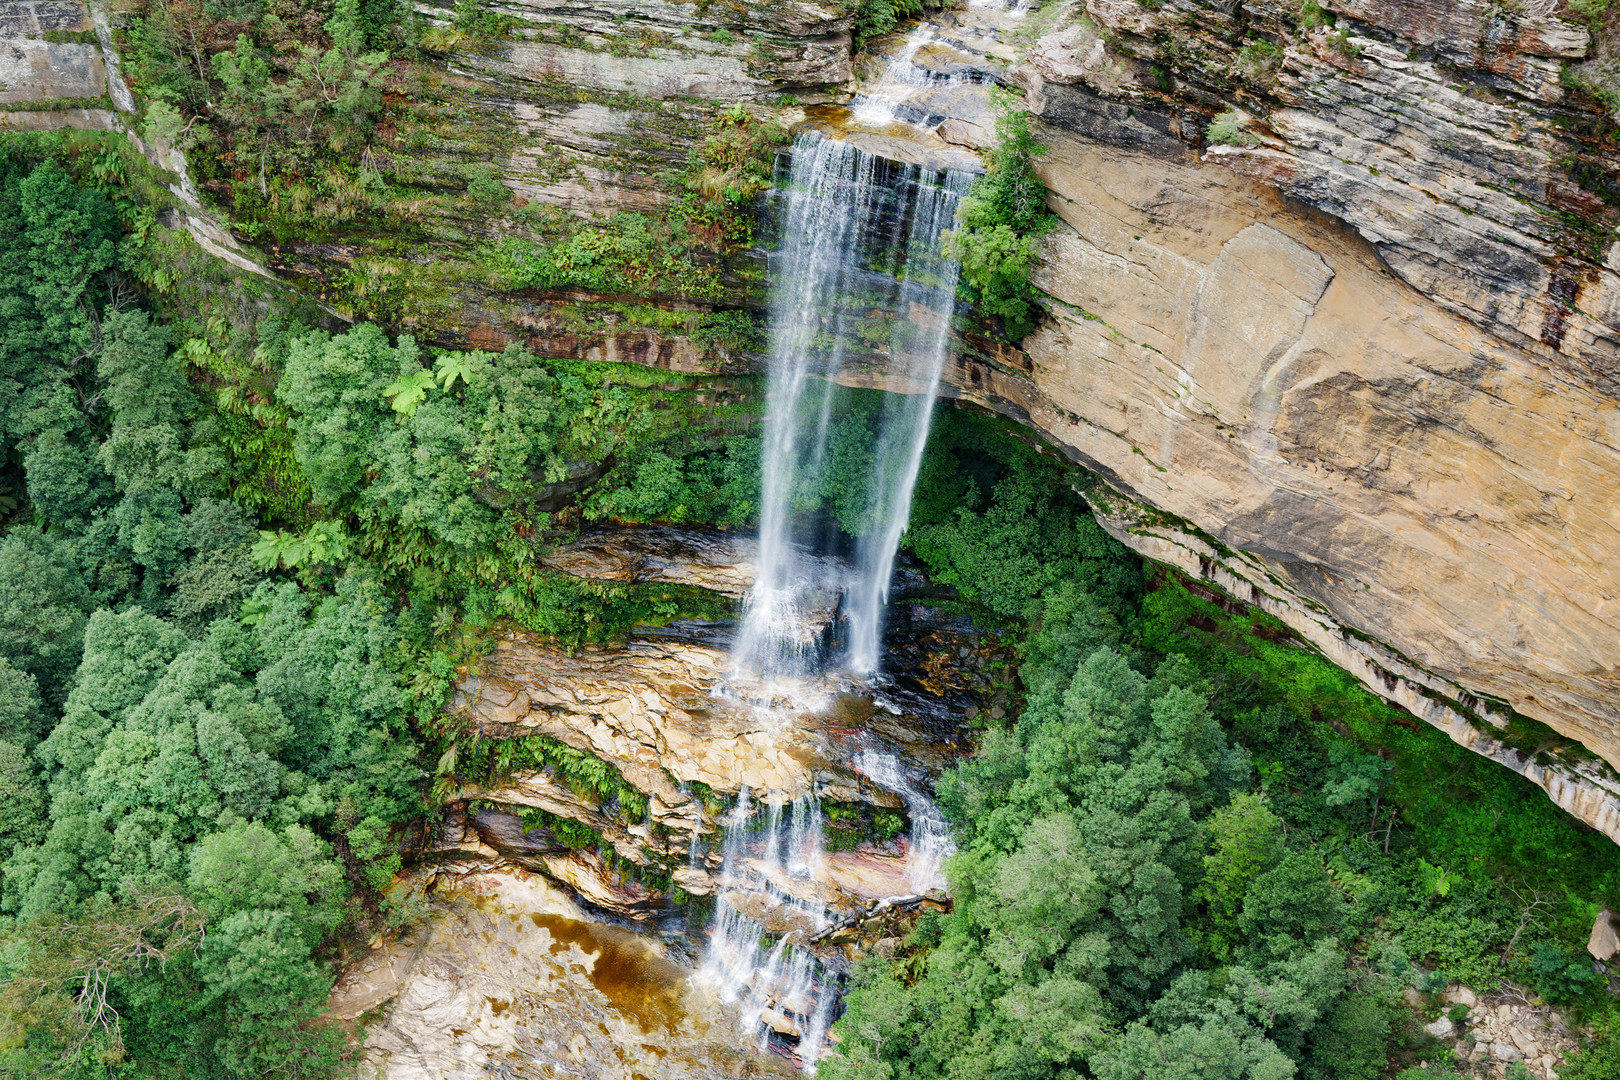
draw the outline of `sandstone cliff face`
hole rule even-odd
[[[1374,690],[1541,785],[1562,807],[1620,839],[1620,783],[1600,762],[1529,746],[1505,733],[1516,710],[1620,764],[1620,576],[1615,567],[1620,431],[1615,425],[1617,159],[1612,122],[1560,85],[1561,65],[1611,48],[1543,3],[1539,14],[1484,5],[1336,4],[1337,26],[1302,27],[1300,7],[1093,1],[1049,6],[1028,25],[991,33],[971,9],[939,26],[943,45],[974,56],[988,77],[1021,83],[1050,150],[1040,170],[1062,224],[1050,234],[1035,282],[1053,300],[1044,326],[1012,351],[965,339],[950,391],[1030,422],[1112,488],[1093,501],[1101,519],[1124,543],[1277,615]],[[959,110],[938,126],[939,135],[968,146],[985,144],[983,114]],[[1208,145],[1204,135],[1217,112],[1232,125],[1231,143]],[[887,385],[880,360],[864,381]],[[1006,56],[1007,39],[1023,38],[1022,55]]]
[[[1025,420],[1107,480],[1110,490],[1094,500],[1100,518],[1124,543],[1273,613],[1376,691],[1541,785],[1562,807],[1620,839],[1620,782],[1599,762],[1522,745],[1503,732],[1516,710],[1620,763],[1616,538],[1615,344],[1619,330],[1613,123],[1560,85],[1560,64],[1614,48],[1541,4],[1540,14],[1480,5],[1336,4],[1337,26],[1302,27],[1300,7],[1090,1],[1047,8],[1050,17],[1014,31],[1026,47],[1010,64],[971,12],[939,32],[996,78],[1022,83],[1050,150],[1041,169],[1061,224],[1049,237],[1036,282],[1053,300],[1046,323],[1017,350],[964,348],[952,391]],[[937,130],[960,144],[983,144],[983,128],[948,118]],[[1203,138],[1215,113],[1225,113],[1231,142],[1210,146]]]
[[[1612,493],[1620,470],[1612,399],[1599,388],[1411,294],[1355,235],[1288,206],[1276,193],[1207,163],[1165,161],[1059,138],[1045,172],[1065,228],[1053,235],[1039,282],[1065,306],[1027,343],[1035,423],[1104,471],[1122,491],[1198,525],[1227,546],[1254,554],[1279,581],[1419,664],[1538,718],[1620,761],[1614,658],[1620,654]]]
[[[1289,34],[1273,81],[1234,92],[1259,116],[1252,144],[1196,148],[1197,122],[1167,99],[1208,105],[1209,89],[1173,70],[1171,88],[1103,87],[1124,109],[1085,84],[1103,81],[1059,62],[1038,42],[1021,77],[1053,144],[1043,172],[1064,225],[1052,235],[1038,282],[1058,303],[1048,324],[1027,342],[1034,421],[1105,473],[1121,491],[1182,518],[1256,561],[1250,574],[1388,645],[1408,667],[1458,683],[1480,699],[1461,709],[1489,721],[1505,702],[1620,763],[1620,577],[1615,562],[1620,443],[1615,421],[1616,295],[1613,193],[1571,165],[1589,159],[1613,168],[1613,145],[1580,140],[1576,121],[1602,123],[1558,87],[1558,62],[1587,54],[1587,31],[1554,16],[1510,16],[1487,6],[1357,3],[1339,5],[1338,45],[1321,28]],[[1183,31],[1203,70],[1239,63],[1216,18],[1112,2],[1085,7],[1124,65],[1140,65],[1154,35]],[[1267,9],[1232,8],[1232,19],[1250,19],[1267,29]]]

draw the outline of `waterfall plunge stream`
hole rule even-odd
[[[949,349],[958,265],[940,247],[972,175],[887,161],[846,143],[811,134],[799,138],[778,187],[780,247],[772,257],[772,330],[763,449],[758,567],[733,650],[732,692],[749,696],[772,724],[790,724],[809,685],[829,666],[858,681],[870,681],[879,669],[884,607],[925,444],[940,375]],[[812,1072],[837,1007],[838,977],[809,949],[809,939],[831,922],[817,887],[822,841],[821,809],[813,793],[789,801],[779,792],[751,795],[745,787],[727,823],[715,918],[702,974],[741,1014],[745,1036],[767,1042],[773,1032],[797,1036],[798,1059]],[[894,393],[885,394],[867,490],[868,528],[856,544],[853,567],[808,557],[795,521],[795,501],[825,462],[837,381],[859,358],[852,318],[876,309],[894,316],[883,359]],[[941,886],[940,863],[951,847],[943,818],[891,754],[867,749],[853,763],[870,780],[902,797],[912,822],[905,884],[914,893]],[[829,634],[825,616],[834,597],[842,634]]]

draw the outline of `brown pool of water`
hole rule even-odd
[[[553,955],[574,945],[589,958],[588,978],[618,1011],[636,1021],[645,1031],[661,1029],[673,1034],[686,1015],[684,1000],[687,989],[687,971],[660,956],[633,932],[607,924],[583,922],[555,914],[531,912],[526,917],[551,935]]]

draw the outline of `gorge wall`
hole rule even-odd
[[[1016,20],[975,6],[938,16],[937,39],[916,61],[942,76],[969,75],[929,99],[937,130],[908,144],[926,155],[985,147],[992,123],[983,83],[1019,86],[1049,150],[1041,169],[1061,225],[1048,236],[1035,283],[1051,299],[1043,326],[1014,349],[965,322],[949,392],[1016,416],[1105,480],[1092,497],[1100,517],[1124,543],[1277,615],[1368,685],[1541,784],[1562,806],[1620,839],[1620,780],[1577,748],[1522,733],[1512,714],[1529,716],[1620,766],[1620,504],[1620,245],[1620,131],[1602,105],[1618,46],[1563,1],[1332,0],[1326,4],[1068,0]],[[491,271],[489,253],[551,214],[587,220],[622,210],[658,215],[680,198],[679,172],[731,103],[790,125],[825,122],[817,103],[841,101],[877,72],[851,66],[851,10],[837,4],[535,2],[498,5],[510,23],[497,43],[444,40],[417,83],[418,129],[399,130],[377,167],[423,194],[324,236],[230,236],[218,191],[176,177],[177,220],[203,244],[273,274],[336,312],[463,345],[520,340],[542,353],[710,372],[751,367],[749,342],[701,332],[707,318],[762,306],[760,260],[747,251],[715,255],[703,287],[661,282],[624,296],[532,286]],[[5,0],[0,15],[17,40],[0,72],[0,122],[15,126],[134,127],[108,31],[120,14]],[[513,199],[481,203],[463,196],[468,168],[488,163]],[[421,6],[421,16],[449,27],[450,12]],[[174,170],[177,158],[153,147],[150,158]]]
[[[1005,362],[966,368],[956,380],[969,396],[1008,401],[1128,498],[1095,500],[1102,518],[1124,542],[1272,610],[1377,690],[1539,781],[1562,804],[1615,835],[1614,783],[1580,798],[1541,778],[1532,756],[1499,744],[1511,708],[1619,762],[1617,719],[1614,406],[1620,251],[1614,242],[1615,127],[1569,90],[1614,47],[1552,14],[1480,5],[1334,4],[1339,26],[1303,30],[1276,9],[1091,3],[1069,26],[1036,38],[1014,74],[1052,147],[1042,172],[1063,225],[1051,235],[1036,282],[1054,301],[1046,325],[1025,341],[1024,372]],[[1206,109],[1236,103],[1236,142],[1197,147]],[[1559,77],[1559,62],[1592,59]]]

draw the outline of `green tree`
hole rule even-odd
[[[116,613],[103,608],[92,615],[83,634],[83,655],[77,671],[76,685],[66,700],[64,715],[41,746],[39,756],[43,762],[77,779],[94,763],[109,730],[159,682],[170,662],[189,645],[184,636],[162,620],[137,609]]]
[[[187,891],[200,910],[216,923],[259,908],[284,913],[286,932],[303,940],[307,950],[316,946],[341,922],[347,890],[340,865],[331,858],[331,849],[306,828],[290,825],[279,835],[260,822],[237,821],[205,837],[190,849]]]
[[[103,507],[113,496],[112,486],[99,461],[95,446],[77,416],[68,414],[63,425],[46,428],[28,442],[22,458],[27,492],[36,513],[50,523],[81,528],[95,511]]]
[[[1371,818],[1369,828],[1377,823],[1379,799],[1389,766],[1376,755],[1364,754],[1345,744],[1335,742],[1330,749],[1329,756],[1331,767],[1328,781],[1323,788],[1324,800],[1328,806],[1336,807],[1350,805],[1366,800],[1371,803]]]
[[[11,166],[0,172],[0,339],[0,436],[9,442],[41,432],[79,416],[77,401],[90,397],[88,379],[93,370],[87,362],[94,354],[97,314],[105,295],[105,273],[119,265],[119,244],[122,234],[114,206],[100,193],[78,187],[61,166],[47,159],[25,173]]]
[[[317,1023],[334,978],[312,963],[294,921],[285,911],[247,910],[226,917],[206,939],[198,963],[203,990],[200,1004],[227,1021],[216,1026],[211,1056],[225,1077],[254,1078],[272,1074],[291,1077],[325,1077],[338,1065],[343,1036],[335,1026]]]
[[[59,537],[15,530],[0,540],[0,653],[12,666],[34,677],[45,700],[60,703],[66,695],[70,677],[80,658],[90,597],[69,549]]]
[[[395,378],[420,369],[413,339],[403,336],[394,348],[381,330],[367,323],[350,333],[333,338],[323,333],[313,333],[293,340],[276,393],[278,399],[293,411],[294,453],[319,502],[330,507],[356,489],[373,458],[368,446],[378,432],[390,430],[393,422],[383,390]]]
[[[6,924],[0,933],[5,978],[0,981],[0,1076],[104,1077],[125,1058],[125,1019],[119,993],[131,980],[185,964],[203,937],[202,920],[193,906],[179,895],[150,896],[124,906],[98,900],[72,916],[51,914]]]
[[[1097,572],[1113,560],[1114,543],[1089,516],[1077,518],[1069,501],[1073,496],[1057,476],[1017,469],[995,483],[988,505],[982,511],[960,506],[946,520],[915,525],[908,546],[929,566],[935,581],[957,587],[966,596],[979,601],[1001,616],[1022,616],[1045,591],[1067,580],[1094,586]]]
[[[1272,869],[1254,879],[1245,894],[1239,923],[1243,932],[1255,946],[1277,953],[1288,952],[1291,947],[1278,945],[1280,940],[1289,939],[1310,944],[1331,933],[1340,925],[1347,912],[1343,898],[1331,881],[1318,857],[1303,852],[1288,854]]]
[[[1387,1048],[1391,1025],[1388,1011],[1373,994],[1364,991],[1348,993],[1337,1002],[1311,1031],[1307,1041],[1307,1053],[1301,1068],[1301,1080],[1374,1080],[1383,1075],[1387,1061]]]
[[[13,666],[9,660],[0,656],[0,740],[5,740],[30,750],[48,731],[49,720],[34,676]]]
[[[24,747],[14,742],[0,740],[0,863],[9,858],[16,848],[36,844],[44,839],[48,823],[46,794],[34,773]]]
[[[104,320],[98,370],[104,386],[104,397],[113,414],[111,430],[97,452],[102,463],[127,498],[167,489],[189,494],[222,464],[204,447],[188,448],[188,425],[199,403],[169,351],[169,330],[139,310],[112,313]]]
[[[1204,857],[1204,878],[1198,893],[1207,906],[1211,924],[1211,951],[1218,956],[1228,956],[1239,940],[1239,924],[1248,888],[1254,880],[1274,868],[1285,855],[1283,822],[1270,809],[1261,795],[1239,794],[1209,817],[1211,852]]]
[[[194,634],[218,617],[237,613],[243,600],[253,592],[263,575],[252,559],[252,545],[256,535],[247,516],[236,503],[217,499],[202,499],[185,517],[186,541],[192,552],[186,565],[175,571],[169,580],[175,590],[170,609],[178,624]]]
[[[1102,1060],[1112,1024],[1150,1008],[1191,953],[1181,923],[1184,890],[1198,878],[1202,835],[1195,816],[1231,778],[1230,749],[1193,673],[1182,662],[1165,663],[1148,679],[1109,646],[1095,648],[1079,663],[1063,644],[1089,634],[1092,609],[1069,598],[1050,608],[1048,662],[1071,665],[1068,680],[1042,674],[1036,681],[1042,688],[1013,729],[988,731],[976,755],[946,773],[939,785],[940,804],[958,827],[964,850],[948,866],[956,908],[944,921],[942,939],[913,995],[897,994],[888,977],[871,977],[850,1000],[838,1053],[827,1065],[834,1076],[1062,1076]],[[1062,615],[1081,625],[1070,632],[1055,624]],[[1254,1041],[1243,1019],[1236,1042]],[[1274,1047],[1260,1057],[1282,1056]]]

